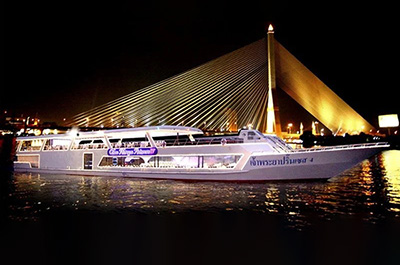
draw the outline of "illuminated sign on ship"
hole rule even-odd
[[[155,155],[159,152],[158,151],[156,147],[142,147],[140,148],[114,148],[108,149],[107,154],[110,156],[123,156],[142,155]]]

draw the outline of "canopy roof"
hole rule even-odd
[[[204,134],[201,130],[196,128],[181,126],[151,126],[147,127],[143,127],[129,128],[95,131],[87,132],[71,131],[66,134],[50,135],[36,136],[18,137],[18,140],[27,140],[57,138],[57,139],[66,137],[69,138],[77,137],[82,138],[87,138],[91,137],[95,138],[107,136],[109,138],[135,138],[144,137],[147,132],[153,137],[167,136],[182,135],[187,135]]]

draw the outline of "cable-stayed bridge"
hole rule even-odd
[[[249,124],[263,132],[274,132],[279,135],[281,131],[280,125],[279,100],[276,95],[276,89],[281,89],[285,92],[305,109],[334,133],[369,132],[373,127],[320,80],[278,42],[274,38],[273,30],[270,26],[267,37],[187,71],[136,91],[107,103],[74,116],[70,121],[68,125],[95,127],[130,127],[164,125],[185,125],[210,130],[236,130]]]

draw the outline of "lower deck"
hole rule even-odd
[[[62,152],[27,154],[17,154],[15,163],[16,167],[43,169],[94,170],[122,170],[150,168],[159,169],[234,169],[243,158],[243,154],[234,154],[196,155],[195,154],[143,156],[112,156],[108,155],[103,152],[83,152],[68,153]]]

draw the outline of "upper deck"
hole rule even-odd
[[[68,133],[64,134],[49,135],[33,136],[28,136],[18,137],[17,140],[31,140],[59,138],[94,138],[105,137],[112,138],[125,137],[136,138],[143,137],[147,132],[153,137],[173,136],[178,134],[181,135],[191,135],[204,134],[201,130],[196,128],[181,126],[151,126],[147,127],[128,128],[118,129],[104,130],[84,132],[72,129]]]
[[[76,130],[71,130],[68,134],[19,137],[17,139],[17,152],[27,152],[79,150],[96,149],[122,148],[145,147],[165,147],[178,146],[182,147],[186,146],[223,145],[258,143],[262,142],[267,144],[270,148],[266,149],[275,152],[291,152],[292,150],[284,141],[273,135],[263,135],[260,131],[244,129],[235,135],[212,136],[206,137],[200,129],[190,127],[178,126],[154,126],[148,127],[117,129],[87,132],[80,132]]]

